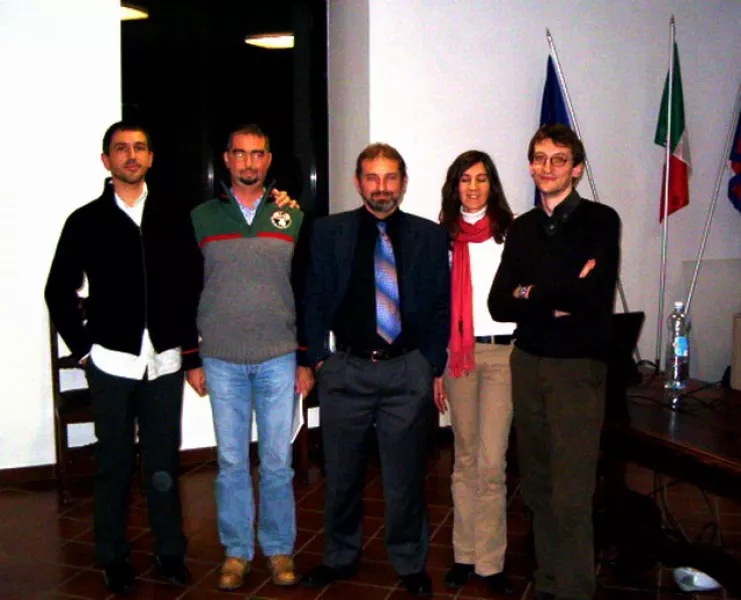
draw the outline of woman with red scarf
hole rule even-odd
[[[505,197],[496,168],[487,153],[471,150],[459,155],[449,168],[442,190],[441,223],[450,232],[452,253],[451,290],[451,332],[448,367],[444,376],[444,387],[450,409],[455,442],[455,463],[452,481],[454,508],[453,542],[455,562],[443,580],[448,590],[463,587],[474,573],[483,578],[493,592],[508,595],[515,594],[503,571],[507,537],[506,524],[506,454],[512,415],[511,387],[509,361],[514,324],[496,322],[491,319],[487,306],[488,293],[500,262],[504,238],[513,216]]]

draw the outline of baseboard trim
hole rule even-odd
[[[0,469],[0,485],[14,485],[32,482],[40,482],[54,480],[56,477],[54,464],[47,464],[27,467]],[[190,449],[180,451],[180,462],[181,466],[187,466],[216,460],[216,446]]]

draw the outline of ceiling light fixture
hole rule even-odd
[[[245,43],[251,45],[267,49],[289,49],[294,47],[294,35],[289,32],[287,33],[281,33],[265,34],[251,35],[245,38]]]
[[[127,2],[122,2],[120,6],[120,17],[122,21],[147,19],[149,15],[147,10]]]

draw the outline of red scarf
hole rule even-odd
[[[459,230],[453,239],[452,250],[451,291],[451,334],[449,346],[449,368],[453,377],[459,377],[463,374],[471,371],[475,365],[474,353],[475,347],[473,328],[473,307],[470,259],[468,243],[481,243],[491,237],[490,222],[489,217],[485,216],[474,224],[466,223],[460,215],[458,221]]]

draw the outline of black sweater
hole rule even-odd
[[[551,218],[539,207],[514,220],[508,233],[501,262],[493,283],[488,302],[491,315],[496,321],[517,322],[515,346],[535,356],[561,358],[593,358],[606,361],[620,254],[620,218],[611,207],[581,199],[574,190],[555,210]],[[534,284],[528,299],[514,298],[513,292],[517,286]],[[578,277],[588,259],[596,260],[596,266],[585,278]],[[554,317],[554,310],[567,312],[570,316]]]
[[[107,182],[102,196],[73,212],[66,221],[60,237],[45,289],[45,296],[51,318],[73,355],[81,357],[88,353],[93,343],[109,349],[139,355],[144,328],[148,328],[154,349],[157,353],[179,346],[183,349],[183,367],[188,369],[200,366],[195,316],[202,280],[202,262],[187,210],[177,211],[163,204],[161,197],[150,191],[145,202],[141,229],[116,205],[112,185]],[[79,308],[78,291],[86,275],[88,280],[89,295],[85,307],[86,322]]]

